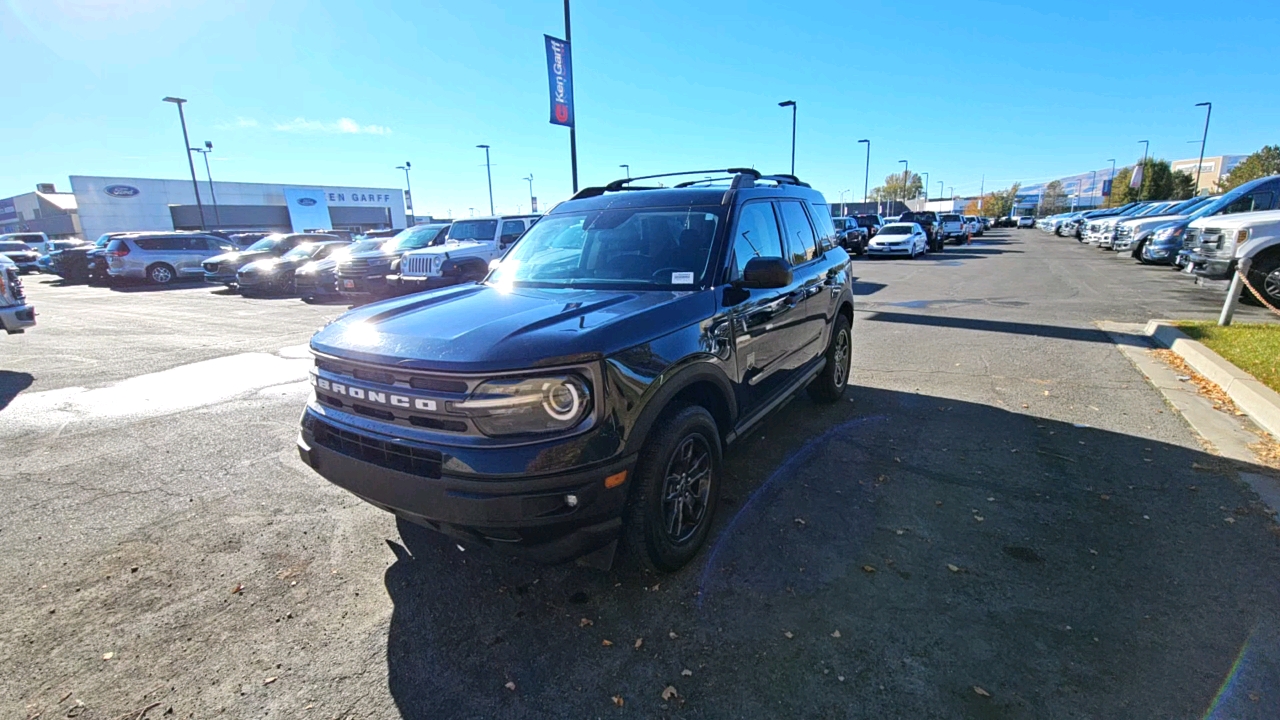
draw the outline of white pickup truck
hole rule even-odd
[[[404,254],[400,262],[400,273],[397,279],[402,291],[410,292],[431,289],[481,280],[487,275],[490,261],[499,257],[541,216],[535,215],[505,215],[454,221],[444,243]]]
[[[0,254],[0,328],[9,334],[23,333],[26,328],[35,325],[35,310],[27,303],[16,263],[5,256]]]
[[[1188,272],[1209,279],[1229,279],[1243,258],[1249,258],[1250,264],[1247,279],[1254,289],[1265,297],[1272,306],[1280,307],[1280,210],[1209,216],[1192,221],[1186,231],[1190,248]]]
[[[938,234],[941,242],[945,243],[957,240],[957,244],[961,244],[970,236],[965,218],[959,214],[947,213],[940,215]]]

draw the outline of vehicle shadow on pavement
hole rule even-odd
[[[530,565],[477,547],[461,551],[452,541],[405,523],[384,583],[394,604],[387,641],[388,686],[402,717],[585,717],[626,710],[646,717],[675,714],[703,717],[1165,717],[1268,718],[1280,716],[1280,543],[1274,521],[1239,480],[1237,472],[1269,473],[1263,467],[1233,463],[1200,450],[948,398],[852,386],[849,401],[823,407],[800,397],[727,451],[721,509],[705,550],[684,570],[667,576]]]
[[[0,410],[4,409],[19,394],[33,384],[35,378],[28,373],[0,370]]]
[[[160,285],[141,280],[137,281],[115,281],[106,286],[113,292],[126,293],[138,293],[161,292],[185,289],[193,289],[207,287],[203,280],[189,280],[183,279]]]
[[[866,321],[898,323],[1004,333],[1108,344],[1114,344],[1113,336],[1096,329],[1049,325],[936,315],[922,315],[907,313],[875,311],[858,317]],[[1150,346],[1144,340],[1141,345]]]

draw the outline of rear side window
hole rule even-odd
[[[185,249],[186,239],[179,237],[152,237],[150,238],[140,238],[133,240],[139,249],[147,251],[177,251]]]
[[[795,201],[783,201],[778,203],[786,230],[786,236],[787,258],[793,266],[801,265],[815,258],[816,236],[801,202]]]
[[[1223,209],[1222,214],[1232,214],[1252,212],[1272,209],[1275,204],[1276,192],[1260,190],[1242,196]]]
[[[823,204],[811,204],[812,211],[811,215],[818,234],[818,252],[823,253],[835,246],[835,230],[828,205]]]
[[[734,264],[732,279],[740,279],[747,263],[754,257],[784,257],[780,233],[772,203],[766,201],[746,203],[740,211],[733,237]]]
[[[957,222],[961,221],[961,216],[952,214],[945,214],[941,216],[942,222]]]

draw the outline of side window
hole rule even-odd
[[[816,236],[801,202],[795,201],[783,201],[778,204],[786,231],[787,258],[793,266],[801,265],[811,260],[815,257]]]
[[[823,204],[819,205],[811,205],[814,224],[818,232],[818,253],[824,253],[835,246],[835,230],[828,205]]]
[[[153,251],[161,249],[156,238],[138,238],[134,240],[134,244],[141,250],[148,251]]]
[[[1274,203],[1275,193],[1267,191],[1258,190],[1240,197],[1223,209],[1222,214],[1232,214],[1252,212],[1270,209]]]
[[[740,279],[747,263],[754,257],[779,257],[784,255],[777,221],[772,203],[764,201],[746,203],[739,212],[733,238],[733,251],[732,280]]]
[[[520,220],[507,220],[502,222],[500,237],[500,243],[507,244],[513,242],[524,232],[525,228],[524,221]]]

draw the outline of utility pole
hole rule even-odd
[[[530,175],[523,179],[528,182],[530,199],[531,212],[536,212],[536,200],[534,196],[533,188],[532,184],[533,180],[533,176],[531,172]]]
[[[492,190],[491,168],[490,161],[489,145],[485,144],[481,144],[476,146],[478,148],[484,149],[486,156],[486,167],[488,182],[489,199],[490,211],[490,215],[495,215],[494,208]]]
[[[410,181],[410,173],[411,165],[410,161],[405,161],[405,164],[396,168],[404,171],[406,178],[406,202],[407,223],[406,227],[413,227],[416,223],[416,215],[413,208],[413,200]]]
[[[1107,205],[1110,206],[1113,200],[1115,188],[1114,187],[1115,167],[1116,159],[1108,159],[1111,164],[1111,171],[1108,180],[1111,186],[1110,192],[1107,196]]]
[[[869,160],[871,143],[869,139],[862,139],[857,142],[860,143],[866,143],[867,147],[866,152],[866,162],[864,172],[864,204],[868,202],[869,170]]]
[[[791,146],[791,175],[795,176],[795,156],[796,134],[796,119],[797,107],[796,102],[792,100],[777,103],[781,107],[791,107],[793,114]]]
[[[1141,166],[1142,168],[1142,176],[1140,179],[1138,190],[1138,199],[1141,201],[1147,175],[1146,166],[1149,148],[1149,140],[1138,141],[1144,145],[1144,153]]]
[[[205,140],[205,148],[190,148],[190,151],[199,152],[203,155],[209,187],[209,189],[215,212],[215,221],[218,228],[221,228],[220,213],[219,207],[217,202],[209,163],[208,154],[212,152],[213,146],[212,142]]]
[[[573,116],[573,122],[569,130],[571,155],[572,185],[573,192],[577,194],[579,187],[576,142],[576,101]],[[572,42],[570,8],[570,0],[564,0],[565,43],[570,47],[570,60],[572,68]],[[571,73],[569,80],[570,97],[573,98],[573,79]]]
[[[1212,108],[1212,102],[1196,103],[1196,107],[1205,106],[1207,109],[1204,130],[1201,143],[1201,147],[1199,160],[1197,168],[1195,194],[1199,195],[1200,191],[1199,187],[1202,167],[1205,150],[1205,143],[1207,139],[1207,135]]]
[[[163,101],[177,105],[184,139],[184,149],[185,149],[200,217],[201,230],[207,229],[204,211],[199,192],[194,163],[191,154],[188,134],[183,109],[183,105],[187,100],[171,96],[163,98]]]

